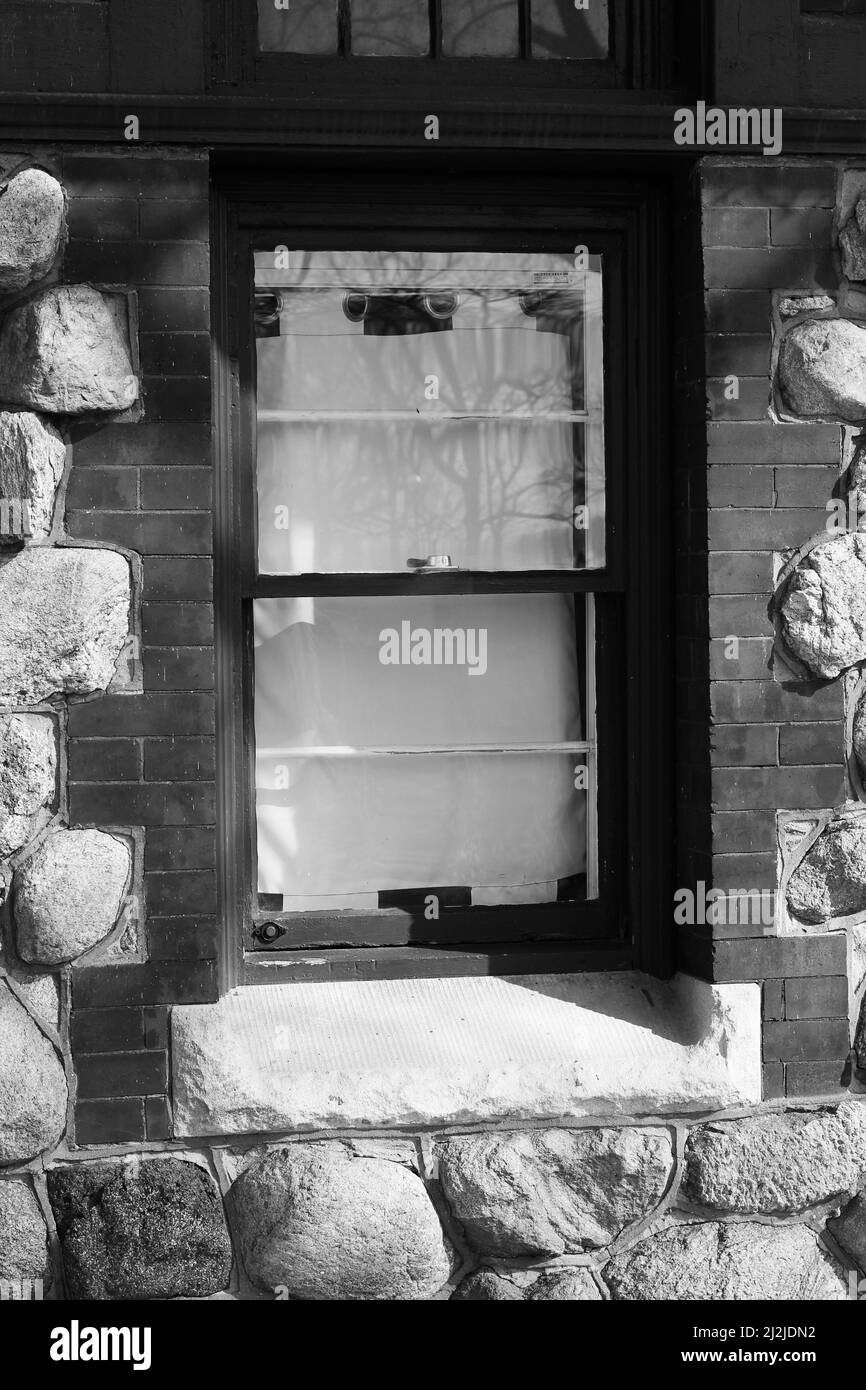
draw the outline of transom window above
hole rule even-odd
[[[503,58],[606,59],[609,51],[608,0],[258,0],[258,39],[260,52],[375,57],[470,57]]]

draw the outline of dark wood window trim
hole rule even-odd
[[[263,981],[468,973],[512,973],[638,966],[664,976],[671,971],[671,661],[667,331],[664,304],[665,198],[663,188],[638,179],[562,177],[561,168],[536,158],[503,177],[466,158],[432,183],[409,169],[356,160],[349,166],[336,158],[298,161],[276,178],[266,172],[251,176],[229,171],[218,177],[214,200],[214,355],[217,453],[216,560],[221,913],[224,927],[222,987]],[[470,913],[474,929],[469,944],[412,945],[412,914],[395,909],[358,915],[357,930],[341,947],[320,948],[315,944],[245,960],[242,944],[252,930],[252,772],[242,658],[249,636],[243,619],[244,551],[238,536],[252,521],[252,468],[244,466],[244,412],[252,408],[243,370],[252,342],[251,249],[275,244],[292,228],[314,245],[377,247],[387,226],[389,245],[438,240],[466,248],[474,245],[561,250],[573,232],[605,258],[607,318],[618,327],[608,338],[621,344],[606,364],[608,458],[624,460],[622,472],[610,465],[608,546],[613,562],[602,572],[524,576],[527,588],[597,592],[600,632],[599,688],[609,684],[619,661],[623,707],[598,724],[610,767],[622,761],[605,786],[604,753],[600,755],[600,851],[607,844],[609,861],[599,864],[607,894],[581,914],[579,929],[562,940],[562,905],[550,904],[545,928],[537,909],[453,909],[453,936],[458,939]],[[415,576],[419,592],[466,584],[455,575]],[[334,578],[299,579],[297,592],[335,592]],[[366,576],[366,592],[388,592],[395,580]],[[503,587],[501,578],[475,575],[475,592]]]

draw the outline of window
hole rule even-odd
[[[388,207],[342,210],[244,204],[229,232],[237,275],[237,372],[242,408],[224,501],[234,563],[224,581],[224,651],[229,643],[226,785],[242,852],[232,870],[248,979],[272,978],[276,965],[297,977],[322,978],[318,971],[396,973],[626,966],[634,962],[635,822],[661,804],[663,778],[643,786],[644,810],[635,812],[628,767],[654,767],[658,746],[637,758],[632,717],[640,699],[656,710],[651,686],[635,689],[645,661],[638,649],[659,636],[637,622],[641,594],[658,594],[655,574],[640,571],[649,536],[626,549],[629,476],[640,464],[626,446],[641,387],[628,365],[628,231],[617,219],[555,216],[542,200],[496,215],[473,213],[467,195],[485,192],[478,179],[429,210]]]

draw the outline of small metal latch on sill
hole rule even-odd
[[[454,569],[459,568],[453,562],[450,555],[432,555],[422,558],[409,557],[406,562],[407,567],[417,570],[436,569]]]
[[[276,922],[270,921],[257,924],[252,928],[252,936],[265,944],[271,944],[286,934],[287,928],[283,925]]]

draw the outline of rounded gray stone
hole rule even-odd
[[[63,241],[65,204],[62,186],[49,173],[37,168],[29,168],[15,175],[0,193],[0,293],[19,292],[40,279],[51,269]]]
[[[484,1254],[508,1257],[543,1254],[556,1255],[606,1245],[636,1221],[650,1213],[663,1195],[672,1169],[672,1147],[668,1131],[658,1129],[606,1129],[529,1131],[509,1134],[460,1136],[437,1144],[440,1178],[446,1199],[474,1247]]]
[[[71,1298],[120,1300],[202,1298],[224,1290],[231,1273],[232,1251],[219,1192],[209,1174],[195,1162],[171,1158],[143,1162],[136,1174],[114,1164],[75,1164],[50,1170],[47,1177],[49,1197],[60,1239],[68,1293]]]
[[[64,1070],[56,1051],[27,1011],[13,995],[4,982],[0,979],[0,1164],[24,1163],[55,1147],[65,1130],[68,1091]]]
[[[845,224],[840,233],[839,239],[843,273],[849,279],[857,281],[866,280],[866,200],[860,198],[857,202],[854,216]]]
[[[56,793],[56,745],[54,720],[51,716],[17,713],[0,717],[0,858],[6,858],[24,847],[46,821]]]
[[[622,1301],[786,1301],[790,1300],[833,1301],[847,1299],[847,1287],[838,1266],[819,1245],[817,1235],[804,1225],[775,1226],[751,1222],[731,1223],[708,1222],[704,1224],[675,1226],[647,1238],[612,1259],[601,1273],[614,1299]]]
[[[336,1142],[298,1143],[271,1151],[242,1174],[231,1190],[234,1215],[248,1277],[263,1289],[287,1288],[290,1298],[313,1301],[410,1300],[430,1299],[446,1284],[451,1272],[450,1253],[437,1215],[420,1178],[399,1162],[355,1153],[351,1145]]]
[[[30,1186],[26,1181],[17,1179],[0,1180],[0,1280],[43,1280],[44,1290],[49,1287],[51,1280],[46,1225],[38,1202]]]
[[[854,424],[866,421],[866,328],[843,319],[821,319],[795,324],[782,340],[779,356],[778,373],[783,400],[791,413],[809,419],[831,419]]]
[[[839,535],[815,547],[802,559],[788,579],[779,602],[779,613],[785,643],[813,675],[832,680],[846,669],[866,658],[866,534],[852,532]]]
[[[131,854],[127,842],[95,829],[61,830],[47,838],[13,876],[13,895],[18,951],[22,959],[31,964],[56,965],[71,961],[103,940],[114,928],[121,910],[131,871]]]
[[[0,561],[0,699],[12,703],[36,702],[54,694],[86,694],[103,690],[110,682],[129,631],[130,569],[126,558],[108,549],[35,547]]]
[[[861,1192],[848,1205],[838,1217],[828,1221],[828,1230],[841,1247],[861,1269],[866,1270],[866,1194]]]
[[[462,1281],[452,1296],[451,1301],[603,1301],[600,1291],[588,1269],[578,1267],[571,1269],[554,1269],[540,1272],[518,1271],[499,1272],[485,1269],[474,1272]]]
[[[697,1204],[727,1212],[765,1215],[797,1212],[857,1189],[866,1176],[866,1106],[844,1105],[835,1110],[761,1115],[741,1120],[712,1123],[693,1130],[686,1143],[683,1194]]]
[[[131,364],[128,344],[105,297],[88,284],[50,287],[9,312],[0,329],[0,400],[58,415],[126,410],[138,400],[138,383]]]
[[[791,912],[802,922],[816,925],[866,909],[866,818],[831,821],[797,866],[788,881],[787,900]]]
[[[57,489],[63,477],[66,458],[66,444],[56,427],[33,412],[23,411],[0,411],[0,497],[27,501],[29,510],[30,540],[45,539],[51,530]]]

